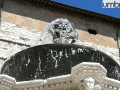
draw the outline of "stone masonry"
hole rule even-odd
[[[58,10],[54,9],[44,6],[39,5],[31,2],[31,3],[27,1],[29,1],[33,1],[31,0],[25,1],[27,0],[4,0],[4,6],[2,12],[2,16],[1,20],[4,21],[16,24],[17,25],[26,27],[36,29],[34,30],[40,31],[44,30],[45,27],[52,21],[58,18],[61,18],[66,19],[70,22],[73,23],[73,27],[77,29],[79,35],[79,39],[84,41],[93,43],[107,47],[116,48],[117,48],[117,30],[119,30],[119,26],[117,26],[113,24],[110,23],[108,19],[108,22],[104,22],[104,19],[103,20],[99,20],[95,19],[100,16],[99,15],[94,17],[90,17],[85,15],[83,16],[80,14],[78,15],[70,13],[67,13],[67,11]],[[98,33],[96,34],[92,34],[88,31],[89,29],[94,30]],[[80,11],[78,10],[80,9],[76,10],[74,11]],[[107,17],[103,15],[104,18]],[[40,0],[36,0],[38,1]]]
[[[106,76],[107,72],[107,71],[103,66],[98,63],[83,62],[73,67],[72,66],[71,74],[63,75],[49,78],[45,79],[32,80],[30,81],[16,82],[15,78],[11,77],[7,75],[0,75],[1,84],[0,86],[0,90],[120,90],[120,81],[109,78]]]
[[[41,42],[37,39],[40,37],[40,32],[38,32],[35,30],[31,28],[21,27],[17,25],[3,21],[2,23],[1,21],[1,25],[0,38],[0,68],[1,66],[4,62],[7,59],[11,56],[20,51],[27,48],[31,47],[35,45],[37,45]]]
[[[0,39],[0,69],[1,67],[5,61],[6,60],[11,56],[20,51],[27,48],[34,46],[39,45],[41,44],[40,39],[40,34],[42,33],[32,28],[29,28],[21,26],[11,23],[4,21],[2,21],[1,24]],[[107,47],[106,47],[99,45],[83,41],[80,40],[79,44],[82,45],[94,48],[99,50],[105,53],[110,56],[116,61],[120,64],[119,59],[119,53],[118,49]]]

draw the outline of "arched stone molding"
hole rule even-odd
[[[74,81],[79,87],[81,83],[81,85],[84,87],[83,83],[84,85],[84,80],[89,77],[93,78],[95,81],[95,83],[99,83],[100,86],[104,86],[102,84],[106,76],[107,71],[106,70],[103,66],[98,63],[94,63],[84,62],[82,63],[81,63],[73,67],[72,68],[71,74],[73,82]]]
[[[31,90],[120,90],[120,81],[119,81],[112,79],[106,77],[106,73],[107,73],[106,69],[101,65],[98,63],[88,63],[84,62],[82,63],[77,65],[72,68],[71,74],[59,76],[50,78],[43,80],[39,79],[39,80],[26,81],[18,82],[17,83],[15,79],[9,76],[5,75],[0,75],[0,90]]]

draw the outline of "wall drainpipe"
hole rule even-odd
[[[1,29],[1,20],[2,14],[3,4],[4,0],[1,0],[0,3],[0,31]]]
[[[117,30],[117,44],[119,51],[119,62],[120,60],[120,52],[119,41],[119,30]]]

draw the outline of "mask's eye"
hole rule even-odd
[[[85,82],[88,83],[89,83],[89,81]]]

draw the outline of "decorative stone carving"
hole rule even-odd
[[[50,23],[41,34],[41,38],[42,44],[49,43],[65,43],[66,44],[71,43],[75,43],[77,41],[78,37],[78,35],[76,31],[72,26],[68,20],[66,19],[59,18],[55,20]]]
[[[89,67],[88,71],[89,70],[91,70],[91,67],[89,66],[92,66],[92,70],[94,66],[95,67],[97,68],[94,70],[98,71],[107,72],[105,71],[104,70],[104,66],[103,68],[100,64],[94,63],[90,63],[84,62],[72,68],[74,72],[75,73],[68,74],[70,75],[66,75],[58,76],[54,77],[43,80],[39,79],[39,80],[26,81],[20,82],[15,82],[17,81],[13,78],[7,75],[0,75],[0,90],[39,90],[37,89],[42,90],[120,90],[120,81],[114,79],[108,78],[105,76],[105,79],[104,77],[102,82],[98,77],[99,77],[98,73],[97,74],[98,76],[97,76],[94,74],[90,75],[92,74],[90,73],[91,71],[89,73],[85,73],[86,71],[84,72],[84,69],[80,70],[82,67]],[[83,76],[82,74],[84,74],[85,78],[81,78],[79,77],[83,77]],[[76,73],[81,72],[80,74],[78,74]],[[92,73],[96,73],[94,72],[92,72]],[[96,77],[93,77],[94,75]],[[74,78],[77,77],[79,78]],[[89,76],[93,76],[91,77]],[[78,70],[79,68],[79,71]],[[73,74],[75,75],[72,75]],[[75,77],[72,77],[73,76]]]
[[[101,90],[101,87],[98,85],[97,84],[94,88],[94,90]]]
[[[84,83],[85,81],[84,86],[86,89],[87,90],[89,89],[90,90],[90,89],[93,90],[93,89],[95,85],[95,80],[93,78],[89,77],[85,79],[84,78]]]
[[[81,81],[78,86],[78,89],[81,90],[101,90],[101,87],[98,85],[94,85],[96,84],[95,80],[91,77],[87,77],[89,78],[84,79],[82,83]]]
[[[0,84],[0,90],[13,90],[8,87],[2,86],[1,86]]]

